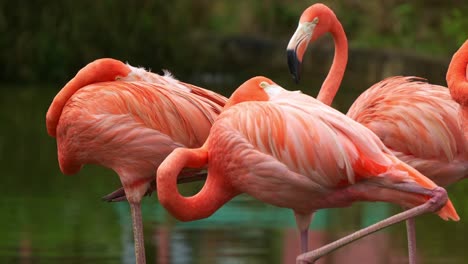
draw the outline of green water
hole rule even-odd
[[[116,173],[109,170],[94,166],[86,166],[79,174],[72,176],[62,175],[58,167],[55,141],[47,135],[45,127],[45,113],[59,86],[50,85],[42,87],[0,87],[0,161],[3,169],[0,178],[0,263],[134,263],[131,223],[128,204],[124,203],[106,203],[99,198],[120,186]],[[144,199],[143,210],[147,263],[292,263],[299,246],[292,211],[265,205],[246,196],[237,197],[208,219],[189,223],[181,223],[170,217],[153,196]],[[443,221],[433,215],[417,218],[418,246],[421,263],[467,263],[468,255],[465,245],[468,241],[468,203],[468,183],[461,183],[448,189],[462,220],[458,223]],[[379,203],[359,203],[350,208],[325,210],[316,214],[312,227],[313,247],[319,246],[399,211],[397,207]],[[406,263],[406,246],[404,224],[400,224],[340,250],[325,259],[322,263]],[[189,191],[197,188],[201,184],[192,184],[183,188]],[[337,98],[342,101],[347,98]]]

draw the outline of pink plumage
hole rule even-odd
[[[374,85],[358,97],[349,110],[347,115],[372,130],[388,148],[392,150],[398,158],[417,169],[426,176],[443,186],[456,182],[468,175],[468,146],[461,129],[461,124],[458,116],[459,106],[451,97],[448,88],[427,83],[426,81],[416,77],[404,77],[400,76],[388,78]]]
[[[136,262],[140,264],[145,263],[145,259],[140,204],[141,198],[149,191],[156,170],[162,161],[177,147],[199,147],[204,143],[214,120],[223,108],[226,98],[213,92],[178,81],[169,75],[161,76],[123,63],[112,59],[99,59],[85,66],[55,97],[47,113],[46,120],[48,133],[57,139],[58,158],[60,167],[64,174],[76,174],[84,164],[97,164],[114,170],[119,176],[125,192],[119,190],[111,194],[120,199],[124,196],[131,205],[135,242]],[[185,170],[179,177],[194,177],[199,171]]]

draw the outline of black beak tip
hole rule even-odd
[[[300,77],[295,75],[296,74],[292,74],[294,82],[296,83],[294,84],[299,84],[300,81]]]
[[[300,77],[301,63],[298,58],[297,59],[296,52],[293,50],[287,50],[287,57],[289,70],[296,84],[298,84],[300,80]]]

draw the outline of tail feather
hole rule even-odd
[[[105,58],[93,61],[80,70],[73,79],[68,82],[58,93],[51,104],[46,115],[46,123],[48,134],[54,138],[56,135],[56,130],[63,108],[68,100],[69,100],[76,91],[85,86],[97,82],[112,81],[119,77],[127,76],[130,70],[123,62],[113,59]]]
[[[414,182],[427,189],[433,189],[438,186],[431,180],[423,175],[418,171],[412,167],[401,161],[393,155],[387,155],[396,165],[394,167],[395,169],[407,172],[406,177],[410,177]],[[449,198],[446,204],[440,211],[436,213],[444,220],[450,220],[457,221],[461,220]],[[404,180],[406,179],[401,179]]]

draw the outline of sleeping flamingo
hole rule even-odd
[[[48,134],[57,138],[58,158],[61,171],[65,174],[76,174],[84,164],[98,164],[113,170],[118,174],[125,192],[118,191],[106,197],[110,200],[126,198],[129,202],[131,208],[135,246],[136,263],[140,264],[145,263],[145,256],[140,203],[142,196],[151,191],[150,185],[154,178],[154,173],[161,162],[176,147],[200,147],[207,137],[212,124],[224,105],[226,98],[215,93],[189,84],[182,83],[169,76],[160,76],[112,59],[100,59],[89,64],[79,71],[75,77],[64,86],[54,99],[47,113],[46,119]],[[197,177],[200,171],[188,170],[180,173],[181,180]]]
[[[466,116],[460,115],[461,119],[457,117],[460,106],[451,98],[448,88],[430,84],[420,78],[399,76],[388,78],[374,85],[366,91],[353,103],[347,115],[372,130],[393,153],[400,159],[415,168],[438,184],[444,186],[458,181],[468,176],[468,147],[459,122],[466,122]],[[288,44],[288,64],[296,82],[300,77],[300,68],[303,56],[309,44],[328,32],[332,34],[335,44],[335,53],[333,63],[317,97],[317,99],[328,105],[333,101],[343,77],[348,57],[348,49],[346,36],[341,24],[332,10],[322,4],[314,4],[305,10],[300,18],[299,26]],[[461,88],[466,82],[466,68],[468,60],[468,44],[465,42],[453,59],[447,75],[450,91],[462,103],[467,102],[462,96],[467,94],[466,89]],[[407,221],[410,263],[416,263],[415,246],[414,220]]]
[[[396,158],[370,130],[336,110],[305,94],[287,91],[265,77],[255,77],[242,84],[232,95],[216,120],[204,145],[199,149],[179,148],[173,151],[157,169],[158,196],[161,204],[179,220],[190,221],[208,217],[237,194],[246,193],[262,201],[276,206],[290,208],[294,211],[299,229],[306,235],[313,214],[317,209],[348,206],[356,201],[383,201],[395,203],[411,209],[395,217],[354,234],[318,250],[298,256],[298,261],[314,261],[321,256],[358,238],[394,223],[430,211],[439,213],[440,218],[456,220],[460,219],[443,189],[411,167]],[[208,176],[205,184],[199,193],[191,197],[184,197],[178,192],[176,184],[177,176],[184,168],[203,168],[208,165]],[[304,234],[301,238],[304,252],[307,238]]]

